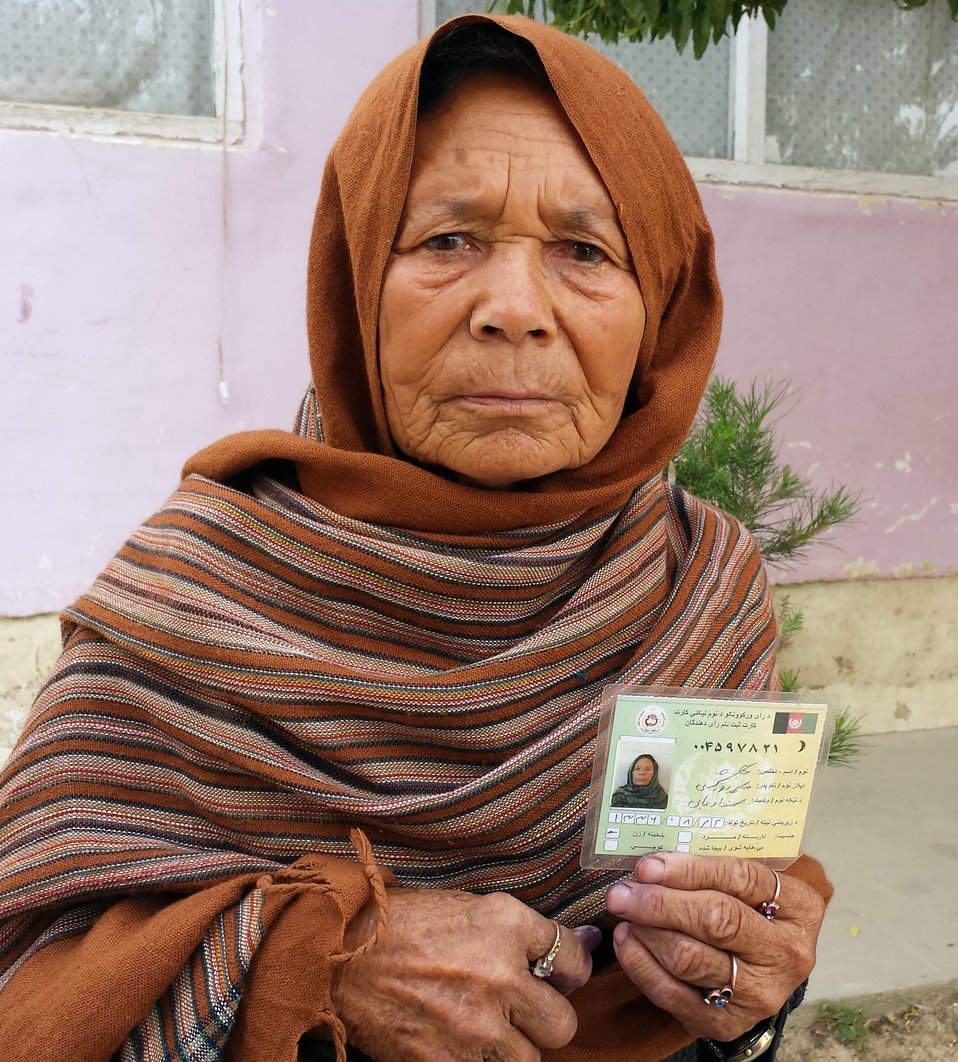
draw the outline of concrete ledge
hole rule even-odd
[[[795,584],[775,589],[776,599],[785,598],[804,615],[805,627],[782,654],[782,666],[799,669],[801,684],[833,693],[856,715],[861,715],[863,733],[891,733],[958,725],[958,576]]]
[[[42,615],[25,618],[0,618],[0,763],[4,762],[23,725],[27,713],[39,689],[51,671],[60,653],[60,630],[56,615]]]

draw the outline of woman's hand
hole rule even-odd
[[[563,927],[552,976],[547,981],[531,975],[528,965],[548,952],[555,941],[556,924],[504,893],[480,896],[453,890],[389,889],[389,921],[373,948],[340,966],[333,983],[333,1004],[347,1031],[348,1041],[378,1062],[536,1062],[542,1049],[563,1047],[576,1032],[576,1012],[563,996],[589,980],[592,959],[575,932]],[[355,946],[370,935],[371,925],[354,927],[347,944]]]
[[[824,903],[818,893],[801,881],[782,874],[778,914],[771,922],[754,908],[773,897],[776,884],[773,872],[760,863],[731,858],[698,857],[676,853],[661,853],[639,861],[633,879],[616,883],[607,893],[607,910],[624,921],[613,932],[618,961],[630,978],[655,1005],[675,1016],[692,1035],[730,1041],[779,1010],[795,988],[805,980],[814,965],[816,941],[824,914]],[[703,1004],[706,992],[730,983],[732,954],[738,966],[733,1000],[723,1009]]]

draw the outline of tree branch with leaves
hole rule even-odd
[[[653,40],[671,37],[681,53],[692,40],[695,57],[700,59],[711,43],[717,43],[724,37],[734,35],[743,18],[762,16],[772,31],[789,0],[494,0],[493,7],[511,14],[522,14],[533,17],[540,13],[562,31],[581,36],[596,36],[605,42]],[[889,0],[904,11],[925,7],[931,0]],[[934,0],[948,4],[953,19],[958,20],[958,0]]]

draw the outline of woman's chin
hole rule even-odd
[[[458,481],[489,490],[499,491],[522,490],[527,482],[572,467],[567,457],[547,459],[540,455],[522,457],[513,454],[481,461],[462,461],[446,466],[448,470]]]
[[[564,440],[557,434],[528,433],[511,429],[477,437],[473,433],[464,444],[454,446],[452,437],[430,453],[400,446],[409,456],[425,465],[440,469],[444,475],[464,483],[494,491],[523,490],[525,483],[560,471],[577,467],[583,463],[580,440]]]

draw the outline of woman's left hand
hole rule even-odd
[[[624,921],[614,930],[615,952],[624,971],[655,1005],[673,1015],[693,1035],[731,1041],[779,1010],[795,988],[806,979],[814,964],[816,942],[824,915],[824,902],[817,892],[800,880],[782,874],[778,913],[771,922],[755,908],[772,899],[776,885],[774,873],[761,863],[732,858],[700,857],[671,852],[647,856],[637,863],[634,878],[615,883],[607,893],[607,910]],[[737,963],[737,976],[732,1000],[723,1008],[704,1005],[707,992],[730,984],[733,955]]]

